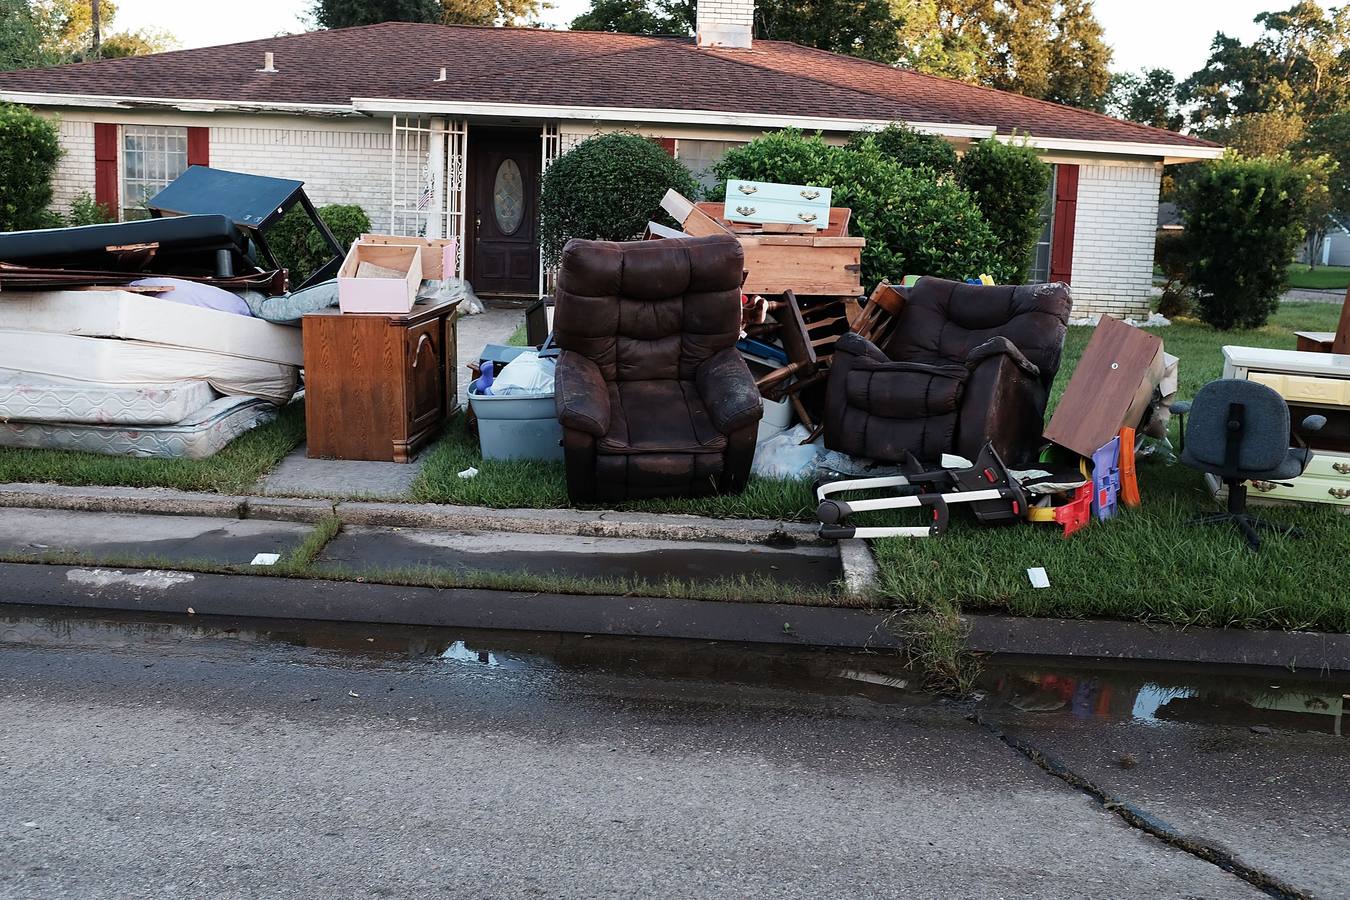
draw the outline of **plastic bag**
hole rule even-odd
[[[752,470],[759,477],[783,479],[807,477],[813,473],[818,458],[826,452],[820,442],[803,445],[802,441],[810,435],[810,430],[800,423],[792,428],[767,438],[757,445]]]
[[[553,395],[556,363],[553,359],[540,358],[537,351],[527,350],[516,357],[498,371],[492,385],[492,393],[497,396],[524,395]]]

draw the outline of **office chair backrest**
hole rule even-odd
[[[1260,473],[1276,469],[1288,457],[1290,446],[1290,413],[1285,400],[1274,390],[1260,383],[1237,379],[1221,379],[1206,384],[1195,396],[1187,423],[1186,437],[1186,454],[1197,467],[1206,468],[1216,473]],[[1229,459],[1230,449],[1236,458]]]

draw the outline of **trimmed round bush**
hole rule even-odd
[[[819,135],[805,136],[795,130],[776,132],[729,151],[714,169],[721,186],[714,192],[724,196],[726,179],[741,179],[831,187],[833,205],[852,209],[850,232],[867,240],[862,255],[862,282],[867,288],[884,277],[896,282],[908,274],[936,276],[960,280],[986,273],[999,277],[1001,273],[995,238],[969,194],[950,179],[941,179],[927,168],[905,168],[883,154],[872,139],[862,140],[850,148],[828,145]]]
[[[616,132],[589,137],[558,157],[547,169],[541,182],[540,207],[540,237],[545,266],[558,266],[563,246],[572,238],[620,241],[640,239],[649,220],[669,221],[660,208],[660,200],[671,187],[692,200],[699,188],[688,170],[653,141],[635,134]]]
[[[996,276],[1002,283],[1021,283],[1026,280],[1035,247],[1042,229],[1040,213],[1045,201],[1051,178],[1051,167],[1040,160],[1032,148],[1023,144],[1007,144],[992,137],[973,144],[961,159],[957,171],[958,180],[974,200],[997,239],[1000,274]]]
[[[52,200],[52,179],[61,154],[56,126],[49,120],[20,105],[0,103],[0,231],[26,230],[50,226],[53,220],[48,208]]]

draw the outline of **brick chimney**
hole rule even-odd
[[[696,24],[697,46],[704,47],[747,48],[751,47],[754,10],[754,0],[697,0],[696,13]]]

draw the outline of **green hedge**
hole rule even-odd
[[[998,253],[1002,262],[999,280],[1004,283],[1021,283],[1026,280],[1035,247],[1042,229],[1040,217],[1050,183],[1051,167],[1039,159],[1034,150],[1024,144],[1008,144],[993,137],[973,144],[961,159],[956,171],[958,180],[974,200],[996,237]]]
[[[61,155],[56,125],[23,106],[0,103],[0,232],[48,227],[53,223],[48,209],[52,200],[52,178]]]
[[[640,238],[649,220],[670,221],[660,209],[660,200],[671,187],[693,200],[699,187],[685,167],[653,141],[632,133],[613,132],[588,138],[557,158],[547,169],[542,180],[540,199],[541,246],[546,267],[558,265],[563,247],[571,238],[620,241]]]
[[[723,199],[728,178],[813,185],[832,188],[832,204],[852,209],[851,232],[868,240],[862,255],[862,282],[867,288],[884,277],[897,281],[908,273],[962,279],[988,273],[1001,280],[1004,275],[995,237],[969,194],[951,179],[940,178],[928,168],[906,168],[887,156],[873,135],[862,135],[847,148],[828,145],[820,135],[806,136],[793,129],[770,134],[728,152],[713,170],[722,184],[711,192],[713,199]]]
[[[959,160],[953,145],[940,136],[918,132],[902,123],[893,123],[878,131],[866,131],[857,133],[851,137],[848,147],[855,150],[865,140],[870,137],[882,154],[906,168],[926,168],[938,175],[950,175],[956,171]]]

